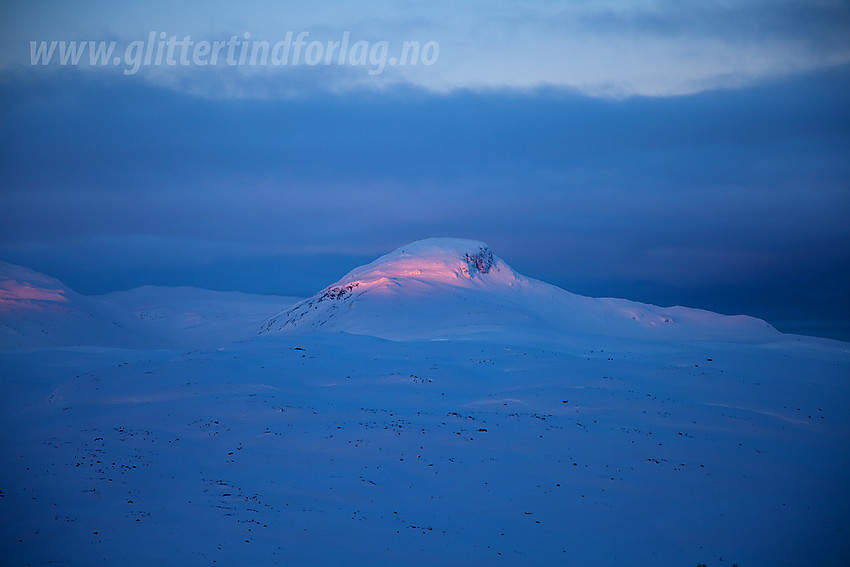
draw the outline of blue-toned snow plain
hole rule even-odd
[[[434,239],[408,245],[348,274],[310,299],[285,298],[188,289],[146,288],[96,297],[79,296],[47,276],[3,263],[0,287],[2,466],[0,473],[0,554],[9,565],[624,565],[841,565],[850,554],[850,344],[778,333],[761,320],[616,300],[581,297],[517,274],[481,242]]]

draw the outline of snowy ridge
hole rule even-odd
[[[151,333],[166,340],[171,344],[190,346],[216,346],[254,336],[258,325],[268,318],[268,314],[296,302],[302,298],[261,295],[230,291],[218,291],[188,287],[143,286],[131,290],[111,293],[97,297],[125,308],[144,323]]]
[[[621,299],[583,297],[517,273],[482,242],[462,239],[434,238],[408,244],[350,272],[339,281],[273,317],[261,328],[260,333],[296,333],[333,330],[398,340],[473,337],[512,334],[586,334],[640,338],[685,339],[765,339],[779,334],[764,321],[747,316],[728,316],[682,307],[664,308]]]
[[[400,248],[350,272],[340,280],[315,295],[300,302],[269,320],[261,329],[261,333],[297,329],[304,330],[337,327],[337,322],[346,327],[357,324],[355,320],[343,321],[339,317],[356,306],[359,312],[365,304],[366,310],[377,309],[372,315],[380,317],[382,309],[397,313],[404,304],[411,305],[430,298],[456,296],[462,290],[494,290],[504,286],[512,286],[519,278],[504,262],[494,256],[487,245],[481,242],[467,240],[435,238],[416,242]],[[421,317],[408,318],[404,322],[414,328],[420,326]]]
[[[0,350],[30,349],[89,346],[121,348],[162,348],[178,346],[215,346],[254,336],[257,328],[271,313],[295,302],[295,298],[215,291],[184,287],[173,288],[150,286],[98,296],[81,295],[58,280],[30,269],[0,261]]]
[[[92,345],[115,347],[140,346],[152,346],[159,344],[159,340],[146,331],[143,324],[131,313],[122,307],[99,299],[82,295],[64,285],[61,281],[27,268],[0,261],[0,349],[58,347]]]

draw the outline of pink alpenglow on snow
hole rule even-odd
[[[0,308],[11,308],[27,301],[48,301],[65,303],[69,300],[66,296],[67,290],[59,281],[29,269],[4,262],[0,262]]]
[[[337,282],[270,319],[261,329],[261,333],[295,333],[333,330],[398,340],[417,339],[479,338],[483,335],[503,334],[544,335],[551,341],[577,334],[675,339],[694,338],[726,338],[768,340],[778,334],[768,323],[751,317],[721,315],[701,310],[681,307],[666,308],[620,299],[584,297],[520,274],[493,253],[488,245],[479,241],[448,238],[431,238],[406,245],[352,271]]]
[[[67,298],[64,295],[64,290],[58,289],[47,289],[34,286],[26,282],[20,282],[16,280],[7,280],[0,282],[0,301],[11,300],[28,300],[51,301],[66,302]]]

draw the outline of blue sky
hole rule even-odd
[[[849,337],[850,222],[850,9],[844,2],[706,2],[697,7],[657,2],[401,3],[247,3],[236,10],[223,3],[135,4],[116,10],[107,3],[8,3],[2,8],[0,74],[3,134],[0,257],[55,275],[83,293],[98,293],[152,283],[299,295],[311,294],[356,266],[409,241],[432,236],[454,236],[484,240],[518,271],[576,292],[758,315],[784,328]],[[436,61],[405,66],[346,65],[149,65],[128,76],[126,60],[106,65],[31,65],[30,41],[116,41],[116,57],[153,32],[194,41],[282,41],[287,31],[308,33],[304,43],[338,41],[345,33],[372,48],[384,41],[391,56],[405,40],[439,45]]]

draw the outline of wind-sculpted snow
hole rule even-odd
[[[731,317],[683,307],[664,308],[621,299],[583,297],[517,273],[482,242],[458,239],[428,239],[409,244],[349,273],[338,282],[270,319],[261,329],[261,333],[297,333],[334,330],[398,340],[415,339],[478,338],[497,335],[525,336],[534,341],[564,340],[568,335],[587,334],[669,340],[678,339],[769,340],[779,334],[764,321],[744,316]]]

